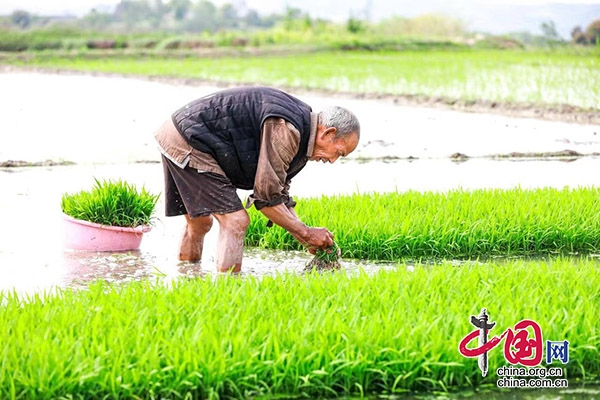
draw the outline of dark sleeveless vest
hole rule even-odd
[[[307,159],[306,155],[310,133],[310,119],[311,107],[298,99],[280,90],[267,87],[244,87],[240,88],[227,89],[191,102],[172,114],[172,119],[179,132],[191,146],[213,156],[234,185],[241,189],[253,189],[259,155],[262,127],[266,117],[280,117],[293,124],[300,133],[300,149],[293,159],[287,172],[287,178],[291,179],[306,165]]]

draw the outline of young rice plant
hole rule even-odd
[[[454,190],[447,192],[420,192],[360,194],[303,199],[299,201],[295,211],[307,225],[328,227],[335,235],[335,241],[342,250],[342,257],[375,260],[388,260],[434,258],[471,258],[493,256],[594,253],[600,250],[600,188],[583,188],[506,189]],[[266,248],[289,249],[301,249],[301,245],[280,227],[267,228],[264,218],[252,209],[251,222],[246,239],[247,244]]]
[[[499,335],[523,319],[532,319],[540,325],[544,340],[569,341],[569,364],[559,364],[571,386],[579,381],[592,382],[600,377],[600,339],[597,320],[600,307],[600,277],[597,259],[558,258],[546,261],[527,262],[520,260],[486,264],[468,263],[458,266],[450,262],[434,266],[414,265],[411,271],[401,264],[395,270],[355,274],[335,273],[235,278],[181,280],[165,285],[142,281],[119,286],[97,283],[85,290],[62,289],[53,294],[38,294],[27,297],[0,291],[0,399],[114,398],[242,398],[287,396],[308,398],[405,393],[409,391],[442,391],[496,385],[496,369],[507,364],[502,351],[503,343],[489,352],[490,373],[483,379],[475,358],[464,358],[458,351],[458,343],[474,329],[469,319],[485,307],[496,325],[489,336]]]
[[[63,194],[61,202],[62,211],[73,218],[110,226],[133,227],[150,224],[152,215],[158,199],[159,195],[152,195],[144,188],[139,192],[133,184],[119,180],[115,181],[100,181],[96,179],[94,187],[90,190],[83,190],[77,193]]]

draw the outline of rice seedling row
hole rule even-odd
[[[60,290],[56,293],[23,298],[14,293],[0,293],[0,397],[8,399],[29,398],[183,398],[189,396],[208,398],[241,398],[258,395],[340,396],[472,388],[495,383],[495,369],[506,364],[501,351],[490,351],[491,374],[482,379],[476,360],[462,357],[457,349],[459,341],[473,329],[468,318],[486,306],[501,331],[526,318],[534,319],[543,327],[544,338],[569,339],[571,361],[564,366],[567,379],[592,381],[600,375],[600,338],[597,333],[597,311],[600,304],[600,278],[596,259],[556,259],[549,261],[474,264],[457,267],[447,262],[431,268],[418,264],[411,273],[401,264],[397,270],[355,275],[333,273],[238,279],[231,278],[182,280],[169,286],[146,281],[114,286],[98,283],[83,291]]]
[[[25,64],[29,66],[46,67],[152,76],[205,79],[214,81],[256,83],[295,88],[324,89],[336,91],[426,96],[456,101],[473,101],[482,100],[509,103],[562,104],[591,109],[600,109],[600,63],[596,49],[580,49],[544,51],[462,49],[449,51],[445,50],[386,52],[349,52],[327,51],[289,56],[220,57],[214,58],[187,57],[183,58],[145,56],[141,57],[114,56],[109,58],[62,57],[43,53],[30,55]],[[5,59],[5,62],[19,64],[18,60]]]
[[[299,200],[296,210],[302,220],[311,226],[326,226],[332,231],[344,257],[374,260],[388,260],[434,258],[449,258],[456,259],[495,256],[594,253],[600,249],[600,211],[597,200],[600,193],[599,188],[527,189],[510,189],[454,190],[447,192],[417,192],[360,194],[303,199]],[[266,248],[287,249],[301,249],[301,245],[284,230],[278,227],[267,228],[265,218],[251,209],[251,223],[246,236],[246,244]]]

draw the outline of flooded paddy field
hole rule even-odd
[[[99,278],[118,282],[154,276],[163,277],[212,274],[218,224],[208,234],[202,264],[182,264],[177,261],[177,248],[184,223],[183,218],[164,218],[162,199],[158,203],[156,225],[144,238],[139,251],[120,254],[65,251],[62,240],[61,194],[91,188],[95,179],[124,179],[158,194],[162,192],[162,169],[153,137],[154,130],[172,111],[193,98],[208,94],[218,88],[181,86],[131,79],[75,75],[71,76],[20,72],[0,72],[0,119],[3,127],[0,134],[0,169],[0,220],[5,228],[0,233],[0,289],[14,289],[27,292],[81,284]],[[402,107],[383,101],[298,95],[317,111],[324,106],[335,103],[352,109],[361,121],[362,135],[359,147],[349,158],[332,165],[310,163],[292,183],[291,194],[298,198],[325,195],[409,190],[432,191],[485,188],[590,186],[599,184],[600,150],[600,126],[575,124],[421,108]],[[284,254],[255,249],[246,249],[243,272],[255,275],[301,271],[311,257],[307,252],[288,252]],[[380,265],[358,260],[343,260],[347,269],[394,267],[390,264]],[[250,193],[239,191],[242,201]],[[566,153],[569,157],[552,157]]]
[[[81,76],[63,76],[26,73],[0,73],[0,119],[3,128],[0,132],[0,168],[0,220],[4,229],[0,230],[0,290],[13,290],[28,294],[51,290],[56,287],[79,287],[98,279],[121,282],[151,278],[166,279],[214,275],[217,223],[208,236],[202,263],[180,263],[177,259],[177,247],[184,223],[183,218],[164,218],[162,198],[158,203],[155,227],[145,236],[139,251],[118,253],[79,252],[66,250],[63,245],[60,199],[62,194],[89,188],[95,179],[123,179],[156,193],[162,193],[162,169],[152,135],[155,128],[176,108],[195,97],[212,92],[217,88],[178,86],[128,79]],[[384,101],[301,96],[317,110],[327,104],[340,104],[355,111],[362,123],[363,133],[359,149],[347,160],[331,165],[311,163],[292,183],[292,194],[298,198],[372,191],[442,191],[456,189],[598,186],[600,178],[596,172],[600,166],[600,127],[419,108],[401,107]],[[254,276],[301,272],[311,257],[307,252],[277,252],[250,248],[245,251],[243,274]],[[418,398],[440,398],[541,399],[595,399],[599,392],[596,386],[577,387],[556,391],[517,391],[414,396]],[[363,268],[369,271],[398,267],[392,263],[382,264],[359,260],[343,260],[342,265],[349,274]],[[243,200],[248,193],[240,190],[240,196]],[[560,153],[571,157],[553,157]],[[551,157],[538,157],[542,153]]]
[[[207,236],[202,264],[180,263],[177,259],[178,244],[184,225],[183,217],[164,218],[162,197],[157,206],[155,225],[144,237],[139,252],[105,253],[64,250],[60,202],[62,193],[78,191],[92,186],[94,177],[100,179],[126,179],[157,193],[162,193],[162,166],[157,163],[110,164],[9,168],[0,169],[0,184],[4,191],[0,199],[0,218],[5,228],[0,233],[0,289],[15,289],[30,292],[45,289],[83,284],[92,280],[125,281],[150,277],[171,277],[213,274],[218,223]],[[311,163],[293,183],[292,194],[300,197],[305,197],[375,191],[441,191],[459,188],[470,189],[483,188],[591,186],[600,185],[600,177],[593,172],[600,168],[600,158],[586,157],[572,162],[552,161],[499,161],[479,159],[458,163],[442,159],[438,160],[349,162],[330,165]],[[312,256],[306,252],[279,252],[249,248],[245,250],[244,274],[261,275],[288,272],[300,273]],[[391,268],[393,264],[378,264],[357,260],[344,260],[343,265],[347,270]],[[242,201],[250,192],[240,191]],[[319,178],[326,174],[330,177],[325,182]]]

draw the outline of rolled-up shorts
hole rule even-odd
[[[198,170],[188,166],[181,168],[163,155],[162,162],[164,171],[165,191],[165,216],[174,216],[187,214],[192,218],[214,214],[225,214],[235,212],[243,209],[243,204],[236,191],[235,187],[227,177],[222,175]]]

